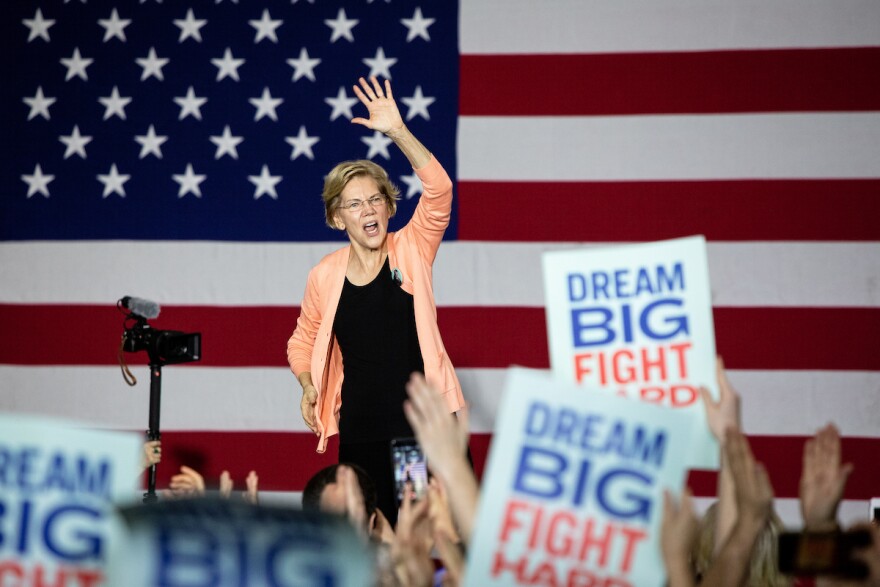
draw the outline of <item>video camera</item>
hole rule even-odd
[[[126,295],[117,302],[117,306],[125,315],[122,349],[126,352],[147,351],[151,364],[167,365],[199,361],[201,352],[201,333],[187,333],[171,330],[154,330],[146,320],[159,316],[158,304]]]

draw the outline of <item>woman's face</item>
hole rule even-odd
[[[389,212],[386,198],[381,193],[375,180],[368,176],[357,176],[350,180],[340,194],[340,208],[336,211],[335,220],[337,227],[346,231],[352,244],[371,250],[380,249],[386,240]],[[375,205],[370,205],[369,200],[376,196],[381,198],[381,202]],[[355,201],[360,202],[359,208],[354,209],[347,208]]]

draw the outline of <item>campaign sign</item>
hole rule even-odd
[[[554,374],[566,381],[573,381],[590,390],[600,390],[685,412],[691,415],[695,428],[702,436],[695,445],[691,466],[697,468],[717,468],[719,449],[707,426],[699,388],[705,385],[717,399],[718,393],[715,372],[716,354],[705,239],[701,236],[659,242],[603,248],[548,252],[543,255],[545,299],[551,366]]]
[[[465,584],[469,586],[508,585],[638,587],[662,586],[665,582],[659,540],[664,488],[680,494],[685,480],[688,443],[692,441],[693,430],[688,415],[654,405],[603,394],[586,394],[573,383],[563,383],[544,372],[515,368],[509,370],[484,477],[478,515],[468,559]]]
[[[139,463],[143,440],[138,434],[78,428],[76,423],[6,414],[0,414],[0,585],[14,585],[18,587],[92,587],[111,584],[106,581],[106,566],[119,529],[113,504],[134,499],[139,483]]]
[[[242,501],[213,498],[170,501],[127,508],[122,511],[128,530],[123,556],[114,561],[110,574],[113,584],[131,587],[277,587],[358,587],[373,584],[375,575],[366,537],[358,536],[351,524],[341,517],[275,506],[255,506]]]

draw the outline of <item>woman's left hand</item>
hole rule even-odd
[[[359,78],[359,85],[353,86],[354,92],[360,101],[367,107],[369,114],[369,119],[358,117],[353,118],[351,122],[387,134],[392,134],[405,128],[403,120],[393,96],[391,88],[390,81],[386,79],[384,83],[384,90],[374,75],[370,79],[371,85],[364,77]]]

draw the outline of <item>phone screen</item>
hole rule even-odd
[[[392,440],[391,445],[392,462],[398,503],[403,501],[405,486],[406,481],[410,481],[417,500],[425,496],[428,486],[428,474],[426,460],[420,447],[414,438],[398,438]]]

